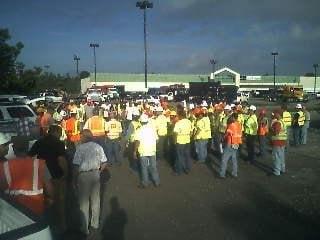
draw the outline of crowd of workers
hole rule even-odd
[[[238,178],[238,157],[245,155],[246,163],[255,164],[257,157],[267,157],[269,143],[271,143],[273,164],[272,175],[279,176],[286,172],[285,161],[285,154],[290,144],[296,146],[306,144],[310,118],[310,114],[305,107],[297,103],[295,112],[288,112],[286,106],[274,110],[270,116],[264,108],[258,110],[254,105],[249,106],[221,103],[209,104],[205,101],[199,104],[170,104],[163,100],[159,105],[141,104],[130,101],[125,103],[113,101],[109,103],[96,104],[91,102],[67,102],[55,109],[49,106],[39,106],[36,110],[38,117],[34,124],[25,119],[20,119],[17,124],[18,136],[11,139],[0,132],[0,189],[13,199],[25,205],[37,214],[44,214],[46,206],[51,206],[61,231],[66,230],[65,211],[65,200],[66,182],[70,182],[76,191],[81,215],[80,231],[87,235],[99,227],[100,205],[100,181],[109,174],[108,167],[122,164],[123,159],[128,158],[130,168],[140,179],[140,188],[147,188],[152,182],[156,188],[161,185],[157,165],[159,161],[168,160],[172,167],[174,175],[188,174],[192,169],[193,162],[206,163],[209,151],[213,151],[221,161],[219,175],[221,179],[226,178],[228,160],[232,161],[231,177]],[[8,152],[8,146],[11,141],[16,156],[9,160],[5,158]],[[28,144],[33,135],[38,137],[30,150]],[[246,145],[246,155],[244,145]]]

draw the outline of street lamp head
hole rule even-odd
[[[139,9],[153,8],[153,3],[146,0],[144,1],[140,1],[136,2],[136,7],[141,8]]]
[[[90,47],[99,47],[99,44],[95,43],[90,43]]]
[[[318,68],[320,66],[317,64],[313,64],[314,69],[315,68]]]
[[[272,52],[271,55],[275,56],[279,54],[278,52]]]
[[[210,59],[210,63],[212,64],[216,64],[218,62],[216,60],[212,59]]]

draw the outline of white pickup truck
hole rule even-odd
[[[14,203],[4,195],[0,195],[0,240],[14,240],[18,239],[29,240],[52,240],[53,238],[49,227],[47,223],[42,219],[34,215],[29,211],[23,207],[19,205]]]

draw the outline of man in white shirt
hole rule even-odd
[[[160,185],[160,181],[159,174],[157,169],[156,156],[156,145],[158,137],[156,132],[152,125],[148,123],[148,116],[145,114],[141,114],[140,121],[142,125],[136,132],[134,139],[135,141],[134,159],[137,159],[137,152],[139,153],[141,168],[141,187],[144,188],[148,186],[150,182],[149,179],[149,173],[156,187]]]
[[[78,145],[73,159],[74,171],[73,169],[74,185],[78,194],[81,215],[81,224],[80,228],[81,232],[87,235],[89,234],[89,226],[93,227],[93,231],[95,231],[99,228],[100,206],[100,172],[103,171],[106,166],[107,159],[103,149],[99,144],[93,142],[93,136],[90,130],[86,129],[81,133],[81,140],[82,144]],[[91,211],[91,220],[90,222],[89,215]]]

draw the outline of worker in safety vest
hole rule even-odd
[[[163,159],[166,155],[167,157],[168,143],[168,135],[167,137],[168,129],[168,119],[163,113],[163,109],[161,106],[157,106],[155,110],[156,117],[155,120],[156,131],[158,136],[157,147],[157,155],[156,153],[157,160]]]
[[[65,129],[67,137],[67,140],[76,144],[80,141],[80,124],[79,120],[76,119],[77,113],[77,111],[76,110],[72,110],[70,113],[70,118],[66,120],[65,125]]]
[[[44,214],[46,207],[46,203],[51,204],[53,200],[53,188],[51,182],[51,176],[44,160],[29,157],[27,154],[29,143],[28,138],[20,136],[13,138],[13,149],[16,156],[15,158],[0,163],[0,178],[4,177],[1,185],[5,186],[4,191],[12,201],[19,203],[29,209],[35,214],[40,216]],[[0,135],[0,143],[4,141],[2,132]]]
[[[143,188],[147,187],[151,182],[149,177],[157,188],[160,184],[160,180],[159,173],[157,168],[156,155],[156,142],[158,138],[157,134],[154,128],[149,123],[148,125],[149,120],[147,115],[143,113],[140,117],[140,121],[142,126],[137,130],[134,138],[135,142],[133,159],[138,159],[138,153],[139,157],[141,169],[141,183],[140,187]]]
[[[222,114],[220,115],[219,128],[218,126],[219,132],[219,146],[220,154],[224,153],[223,152],[223,145],[225,132],[227,128],[227,123],[228,119],[231,115],[232,114],[232,110],[230,105],[226,105],[224,108],[224,114]]]
[[[114,111],[109,113],[109,121],[106,122],[106,128],[105,126],[106,136],[106,148],[107,152],[106,153],[107,157],[110,162],[110,164],[115,164],[116,162],[119,166],[121,164],[120,149],[121,151],[120,144],[120,138],[122,134],[122,126],[121,124],[116,118],[117,113]]]
[[[251,105],[248,110],[248,116],[244,124],[244,131],[246,139],[247,148],[248,154],[248,163],[254,163],[256,159],[255,150],[255,145],[257,134],[258,127],[258,123],[257,118],[255,113],[256,109],[257,108],[253,105]]]
[[[238,174],[238,168],[237,153],[239,146],[242,142],[242,128],[241,123],[236,119],[238,119],[238,115],[237,113],[233,113],[229,118],[227,128],[224,137],[224,141],[225,145],[224,150],[222,156],[221,166],[219,176],[220,174],[220,178],[225,178],[226,176],[227,164],[230,158],[231,158],[232,162],[232,176],[237,178]]]
[[[304,126],[305,118],[304,112],[302,110],[302,106],[301,104],[297,104],[296,107],[296,114],[295,112],[292,118],[292,125],[293,135],[294,145],[296,146],[301,144],[302,143],[301,139],[302,131],[302,127]]]
[[[291,128],[292,122],[292,117],[290,112],[288,110],[287,112],[287,107],[288,106],[284,105],[281,107],[282,113],[282,119],[286,126],[287,136],[287,140],[286,145],[287,149],[290,145]]]
[[[269,121],[266,115],[266,110],[264,109],[262,109],[259,114],[258,119],[258,131],[257,131],[259,146],[259,156],[263,157],[265,155],[266,151],[266,140],[269,129]]]
[[[306,145],[307,143],[307,138],[308,130],[310,126],[310,122],[311,118],[310,117],[310,113],[307,109],[306,106],[303,106],[303,113],[305,118],[304,121],[304,125],[302,126],[301,137],[301,143],[302,145]]]
[[[174,163],[175,175],[181,175],[183,172],[187,174],[191,171],[192,163],[192,162],[190,154],[190,142],[192,131],[192,125],[190,120],[186,118],[186,112],[184,111],[178,111],[178,115],[179,119],[175,124],[173,130],[173,134],[175,145],[176,157]]]
[[[273,162],[273,174],[276,176],[280,176],[280,174],[285,173],[286,170],[285,165],[285,148],[287,139],[287,135],[286,128],[285,124],[281,117],[282,115],[280,111],[274,111],[273,116],[274,114],[275,121],[272,123],[270,131],[271,135],[272,150]]]
[[[204,110],[199,108],[199,110],[195,112],[195,115],[197,119],[196,122],[195,127],[193,131],[193,134],[195,142],[195,148],[198,162],[201,163],[205,163],[207,156],[207,149],[208,137],[212,137],[211,136],[210,119],[209,122],[206,119],[204,116],[205,113]],[[208,134],[208,129],[210,133],[210,135],[208,135]]]
[[[94,142],[98,143],[104,150],[105,152],[105,154],[107,154],[106,145],[105,140],[106,142],[106,123],[105,119],[101,116],[99,116],[99,108],[95,107],[93,110],[93,116],[91,117],[86,121],[83,129],[89,129],[91,132],[93,136]]]
[[[139,120],[140,114],[140,113],[137,108],[132,112],[130,122],[129,122],[125,137],[126,143],[127,141],[126,147],[127,147],[126,151],[129,161],[130,168],[136,173],[140,172],[139,171],[139,163],[137,160],[133,159],[134,147],[134,137],[137,130],[138,129],[141,127],[141,124]]]

